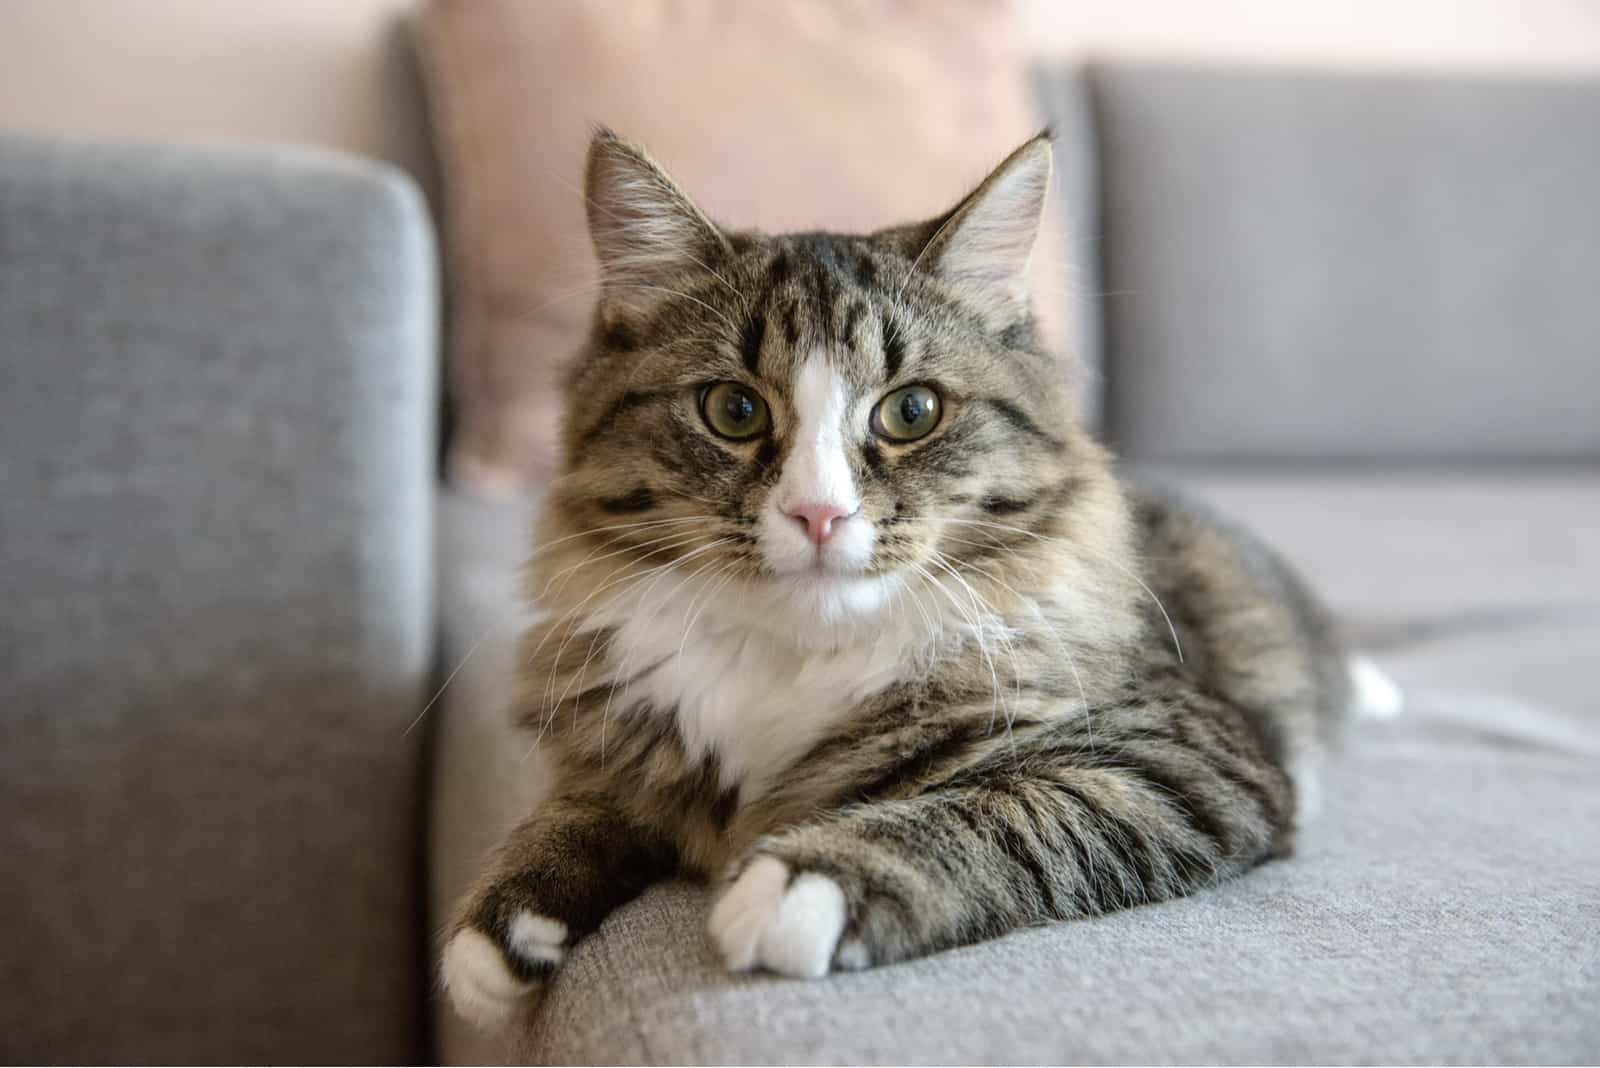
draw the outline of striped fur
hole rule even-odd
[[[444,978],[465,1010],[526,1000],[569,944],[652,881],[680,872],[731,885],[711,924],[730,967],[760,965],[803,974],[903,960],[1043,921],[1084,916],[1187,894],[1291,850],[1298,802],[1346,704],[1344,660],[1319,609],[1291,575],[1248,537],[1167,498],[1120,485],[1103,450],[1075,424],[1057,358],[1041,346],[1020,284],[1049,176],[1048,142],[1026,144],[948,216],[867,236],[738,234],[717,229],[643,152],[602,131],[591,150],[587,194],[605,281],[590,342],[569,374],[565,469],[544,510],[529,588],[547,613],[527,638],[526,720],[554,755],[555,796],[510,835],[461,909]],[[843,419],[837,445],[871,559],[789,576],[772,565],[773,503],[794,443],[796,380],[825,360]],[[876,399],[913,382],[938,389],[944,416],[927,438],[899,444],[866,429]],[[719,438],[698,414],[700,390],[718,380],[743,383],[766,399],[772,426],[750,441]],[[501,948],[505,974],[483,974],[482,935]]]

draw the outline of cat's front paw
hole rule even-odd
[[[499,1029],[537,1002],[545,983],[564,958],[567,929],[562,922],[524,910],[517,912],[506,926],[503,940],[472,924],[462,926],[446,945],[441,958],[441,981],[457,1014],[472,1023],[487,1030]]]
[[[761,968],[788,976],[810,978],[824,977],[833,967],[860,967],[858,947],[848,942],[840,947],[847,920],[847,901],[836,881],[818,872],[795,872],[778,858],[761,854],[748,863],[711,909],[708,930],[727,968],[735,972]]]

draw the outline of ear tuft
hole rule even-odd
[[[1050,184],[1053,164],[1051,132],[1047,129],[1014,151],[943,222],[922,255],[934,264],[934,271],[971,303],[996,327],[1007,325],[1023,315],[1028,307],[1028,270]]]
[[[585,176],[585,194],[589,230],[601,267],[603,304],[648,301],[650,286],[658,287],[674,274],[687,268],[704,267],[728,247],[726,238],[658,164],[643,149],[603,126],[596,126],[589,148]]]

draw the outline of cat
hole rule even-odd
[[[529,1007],[575,942],[651,883],[676,874],[720,880],[708,933],[726,968],[809,977],[903,961],[1034,924],[1174,898],[1286,855],[1316,788],[1318,766],[1352,703],[1352,668],[1325,613],[1289,570],[1249,537],[1167,496],[1121,484],[1107,452],[1076,422],[1060,359],[1040,341],[1026,278],[1052,170],[1048,133],[1024,143],[948,214],[864,236],[735,232],[715,225],[643,150],[602,128],[588,150],[585,193],[602,278],[590,338],[567,374],[563,471],[544,504],[528,590],[546,614],[526,637],[523,717],[552,754],[552,795],[503,842],[448,930],[441,980],[461,1015],[490,1027]]]

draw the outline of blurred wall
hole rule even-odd
[[[342,149],[395,162],[426,179],[429,159],[421,119],[419,89],[400,21],[419,6],[419,0],[0,0],[0,130],[213,141],[287,141]]]
[[[1029,40],[1041,53],[1057,56],[1108,55],[1227,62],[1369,68],[1377,67],[1505,73],[1600,74],[1600,3],[1595,0],[1018,0]]]
[[[395,162],[428,180],[428,156],[415,77],[399,25],[419,0],[0,0],[0,129],[229,141],[289,141],[341,148]],[[1086,55],[1172,56],[1227,61],[1519,71],[1600,72],[1600,0],[1017,0],[1029,39],[1041,53],[1064,57]]]

